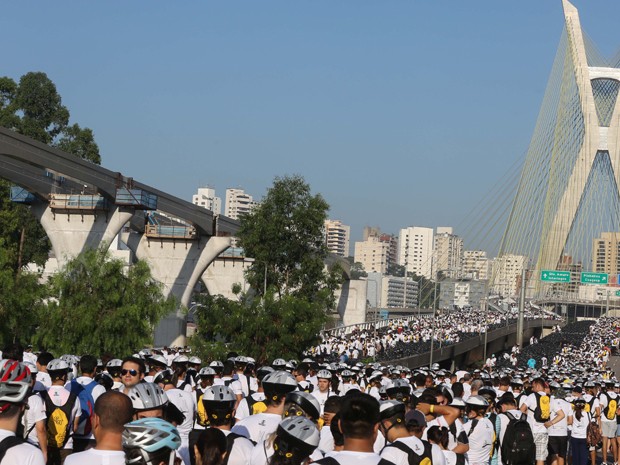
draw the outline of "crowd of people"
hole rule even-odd
[[[431,346],[431,339],[435,347],[454,344],[517,321],[518,309],[513,307],[507,311],[490,309],[485,310],[469,307],[455,311],[444,311],[433,318],[428,315],[403,319],[391,320],[389,324],[376,330],[372,328],[364,329],[354,328],[349,332],[343,328],[324,332],[320,343],[306,351],[307,355],[331,361],[339,360],[356,362],[366,358],[372,358],[378,361],[398,359],[428,352]],[[533,307],[524,308],[524,320],[541,318],[559,320],[558,316]]]
[[[90,355],[58,357],[15,345],[4,348],[0,365],[0,464],[69,465],[86,464],[293,465],[317,462],[323,465],[431,465],[562,464],[571,456],[573,465],[595,464],[598,449],[604,463],[617,464],[620,445],[620,386],[608,363],[610,355],[620,344],[620,319],[603,319],[569,325],[519,352],[517,367],[501,358],[485,369],[447,371],[436,366],[426,369],[355,361],[328,363],[309,357],[300,361],[277,359],[261,367],[252,359],[232,352],[226,360],[202,360],[182,350],[144,350],[123,359],[100,360]],[[411,325],[406,329],[390,328],[397,335],[416,331]]]

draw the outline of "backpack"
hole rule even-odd
[[[426,441],[422,441],[424,447],[424,451],[422,455],[417,454],[409,447],[400,441],[396,441],[384,446],[387,447],[393,447],[400,450],[408,455],[408,465],[432,465],[432,447],[430,443]]]
[[[612,398],[608,393],[603,393],[607,398],[607,407],[604,408],[603,413],[607,420],[612,420],[616,419],[616,412],[618,408],[618,401],[617,397]]]
[[[503,465],[529,465],[534,463],[536,459],[536,447],[530,425],[527,421],[526,415],[522,415],[519,419],[515,418],[510,412],[506,412],[505,414],[509,421],[500,446],[502,461]]]
[[[536,407],[534,410],[534,418],[537,422],[542,423],[547,422],[550,418],[550,397],[546,395],[542,395],[538,393],[534,393],[536,397]]]
[[[0,443],[0,463],[3,460],[8,450],[13,447],[21,444],[26,442],[19,437],[15,436],[8,436],[3,439]]]
[[[246,401],[248,405],[249,414],[252,415],[260,413],[262,413],[267,410],[266,404],[262,401],[257,400],[251,395],[246,398]]]
[[[254,442],[242,435],[235,433],[230,432],[226,437],[227,444],[226,455],[226,456],[222,465],[227,465],[235,442],[238,438],[244,438],[248,440],[254,446]]]
[[[209,426],[209,419],[208,421],[206,410],[202,401],[203,396],[203,392],[196,390],[197,411],[196,422],[201,426],[205,427]]]
[[[71,412],[75,403],[77,396],[75,392],[71,392],[67,401],[64,405],[58,406],[53,403],[47,391],[40,391],[44,400],[47,418],[46,423],[48,446],[49,448],[62,449],[69,439],[72,425],[70,420],[71,416]]]
[[[586,442],[589,447],[598,447],[602,441],[602,437],[601,430],[598,423],[591,421],[591,416],[586,431]]]
[[[329,456],[326,456],[314,462],[313,463],[321,465],[340,465],[340,461],[339,463],[338,460],[333,457]],[[389,461],[382,458],[377,462],[377,465],[394,465]],[[430,462],[427,463],[430,465]]]
[[[92,393],[95,387],[99,385],[97,382],[93,381],[86,385],[82,385],[74,379],[70,384],[70,391],[76,394],[78,399],[80,400],[81,412],[79,419],[78,429],[75,435],[84,436],[89,436],[92,432],[92,421],[94,413],[94,399]]]

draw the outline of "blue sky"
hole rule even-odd
[[[198,186],[212,185],[223,198],[226,187],[241,187],[260,199],[276,175],[301,174],[331,205],[330,216],[351,224],[353,240],[359,238],[364,225],[375,225],[391,233],[409,225],[428,226],[456,225],[526,151],[561,34],[563,18],[560,0],[392,1],[222,1],[146,2],[4,1],[0,25],[3,46],[0,74],[17,79],[28,71],[44,71],[54,81],[75,122],[93,128],[106,167],[189,200]],[[584,27],[605,55],[613,55],[620,42],[617,24],[620,8],[618,0],[576,0]]]

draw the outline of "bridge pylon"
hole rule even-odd
[[[594,248],[594,241],[607,233],[620,231],[620,100],[618,96],[620,88],[620,55],[610,60],[603,58],[589,38],[583,33],[577,9],[567,0],[563,0],[564,18],[564,29],[533,135],[522,171],[518,188],[502,242],[499,255],[514,255],[526,257],[530,263],[535,264],[536,274],[543,269],[572,271],[576,274],[581,271],[617,273],[617,268],[607,269]],[[536,287],[540,294],[541,286],[539,282]]]

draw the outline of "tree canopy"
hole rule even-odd
[[[104,249],[88,249],[67,263],[50,281],[50,299],[46,308],[41,313],[37,342],[43,347],[62,353],[88,353],[98,356],[106,354],[130,355],[139,347],[152,343],[153,329],[163,316],[173,311],[176,304],[173,298],[164,298],[160,284],[153,279],[146,262],[140,261],[125,270],[123,261],[111,258]]]
[[[313,195],[309,186],[301,176],[277,177],[258,207],[240,219],[239,243],[247,256],[255,260],[245,273],[251,290],[238,294],[238,300],[230,300],[222,297],[202,296],[197,299],[199,305],[196,311],[198,333],[193,339],[194,348],[204,353],[222,348],[222,340],[227,348],[244,352],[262,362],[276,356],[299,356],[300,352],[316,341],[318,333],[326,321],[326,311],[335,305],[334,292],[342,280],[342,270],[337,264],[327,271],[325,261],[327,254],[323,232],[324,222],[327,217],[328,205],[320,195]]]
[[[17,84],[11,77],[0,77],[0,125],[41,142],[61,149],[93,163],[100,164],[101,160],[98,147],[95,141],[92,130],[88,128],[82,128],[77,124],[69,125],[70,115],[69,110],[62,103],[62,99],[55,85],[44,72],[29,72],[22,76]]]

